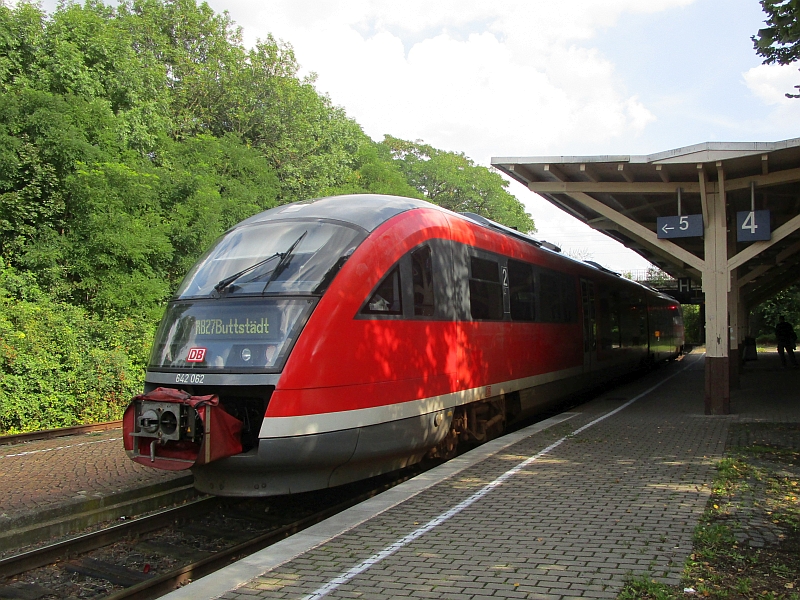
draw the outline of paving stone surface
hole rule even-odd
[[[800,427],[800,409],[800,369],[783,369],[776,351],[758,352],[758,360],[746,363],[740,379],[740,388],[731,390],[731,411],[740,423],[795,423],[795,428],[787,427],[785,437],[780,440],[780,444],[800,450],[800,438],[797,434],[797,427]],[[756,438],[731,440],[734,445],[747,445],[757,442],[757,428],[751,427],[739,428],[737,434],[754,435]]]
[[[41,511],[83,501],[88,498],[102,497],[183,476],[187,472],[169,472],[146,468],[131,461],[125,453],[122,443],[122,429],[4,446],[0,446],[0,525],[6,520]]]
[[[703,360],[697,355],[609,392],[575,410],[577,417],[523,440],[371,520],[226,594],[224,598],[302,598],[440,515],[516,465],[584,425],[618,407],[675,371],[688,369],[622,411],[573,436],[468,507],[327,594],[329,598],[613,598],[630,574],[644,574],[668,583],[677,583],[691,544],[692,532],[709,496],[714,467],[727,443],[738,445],[758,442],[758,423],[785,423],[787,440],[800,440],[800,371],[781,369],[776,353],[761,353],[757,362],[748,364],[731,398],[732,416],[703,416]],[[120,430],[0,447],[0,519],[27,513],[147,485],[183,475],[148,469],[130,461],[122,449]]]
[[[618,407],[670,373],[688,366],[686,371],[622,411],[569,438],[484,497],[327,594],[331,598],[484,598],[614,598],[629,574],[646,574],[665,583],[678,583],[683,563],[690,551],[692,532],[707,500],[715,463],[723,454],[730,417],[704,417],[702,397],[693,392],[703,389],[703,361],[695,357],[617,390],[580,408],[580,416],[522,441],[346,533],[227,594],[224,598],[303,598],[362,561],[368,559],[458,503],[517,464],[584,425]]]

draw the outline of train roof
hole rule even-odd
[[[377,228],[380,224],[401,213],[415,208],[430,208],[444,211],[464,218],[474,223],[538,246],[559,253],[561,249],[554,245],[513,229],[474,213],[468,212],[455,213],[427,201],[403,197],[372,194],[353,194],[327,197],[292,203],[267,210],[239,223],[235,227],[274,218],[326,218],[347,222],[358,226],[369,232]]]
[[[401,213],[416,208],[439,208],[429,202],[405,197],[371,194],[353,194],[320,198],[283,205],[260,213],[236,225],[236,227],[275,218],[286,218],[333,219],[350,223],[371,232],[384,222]]]
[[[674,302],[673,298],[638,282],[629,280],[593,261],[581,261],[563,254],[557,246],[512,229],[473,213],[455,213],[427,201],[404,197],[374,194],[350,194],[352,195],[331,196],[283,205],[257,214],[237,224],[234,228],[270,219],[278,218],[329,219],[347,222],[371,232],[386,221],[399,214],[413,209],[424,208],[438,209],[467,220],[477,225],[491,229],[500,234],[509,236],[547,250],[563,259],[592,269],[645,289]]]

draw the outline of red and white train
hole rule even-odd
[[[254,216],[229,230],[194,266],[171,301],[157,333],[147,373],[145,393],[133,400],[124,418],[126,449],[135,461],[161,469],[193,468],[196,488],[214,494],[236,496],[287,494],[339,485],[411,465],[428,455],[449,457],[461,440],[478,442],[500,434],[507,424],[643,365],[677,356],[684,345],[680,305],[673,299],[593,265],[566,258],[556,248],[475,215],[460,215],[416,199],[358,194],[285,205]]]

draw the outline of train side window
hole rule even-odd
[[[425,246],[411,253],[412,280],[415,316],[434,316],[435,310],[432,253],[430,247]]]
[[[559,323],[575,322],[577,318],[577,305],[576,282],[575,278],[569,275],[548,270],[543,269],[539,271],[539,287],[538,291],[540,312],[537,320],[544,322]]]
[[[394,267],[379,285],[362,310],[362,314],[379,315],[403,315],[399,267]]]
[[[562,286],[557,274],[552,272],[542,271],[539,276],[541,319],[544,322],[560,322],[564,321],[564,306],[562,298]]]
[[[492,320],[503,320],[504,313],[503,308],[503,295],[499,272],[499,262],[470,256],[470,271],[471,275],[469,283],[470,297],[470,311],[473,319]]]
[[[603,285],[599,289],[599,305],[602,317],[599,321],[599,334],[600,348],[607,350],[621,348],[620,325],[620,300],[618,292]]]
[[[563,273],[560,277],[561,281],[561,294],[563,306],[563,310],[562,314],[563,322],[575,322],[577,319],[577,305],[576,282],[574,277]]]
[[[610,294],[610,303],[609,314],[611,341],[611,348],[622,348],[620,314],[621,304],[619,292],[615,291]]]
[[[510,309],[511,319],[515,321],[534,321],[536,316],[535,303],[535,292],[534,273],[532,265],[514,260],[508,260],[508,269],[510,296]]]

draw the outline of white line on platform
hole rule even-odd
[[[23,452],[14,454],[4,455],[0,455],[0,458],[7,458],[25,456],[40,453],[49,452],[95,444],[104,443],[122,440],[123,438],[119,437],[107,439],[61,446],[37,450]]]
[[[507,480],[538,459],[546,455],[566,441],[624,409],[661,386],[666,382],[691,367],[694,362],[684,367],[620,406],[561,438],[536,454],[523,461],[497,478],[463,501],[397,541],[335,578],[305,597],[304,600],[317,600],[322,598],[399,550],[467,508],[501,485]]]
[[[439,466],[300,532],[164,596],[161,600],[213,600],[244,585],[249,581],[275,569],[347,532],[439,483],[529,437],[574,417],[580,413],[561,413],[538,423],[488,442]],[[643,396],[690,366],[689,365],[637,397]],[[614,413],[609,413],[601,418],[606,418]],[[632,403],[630,401],[617,410]]]
[[[423,492],[433,486],[533,435],[575,417],[578,413],[566,413],[559,414],[520,430],[490,441],[382,493],[241,560],[168,594],[161,600],[212,600],[285,563],[319,546]]]

